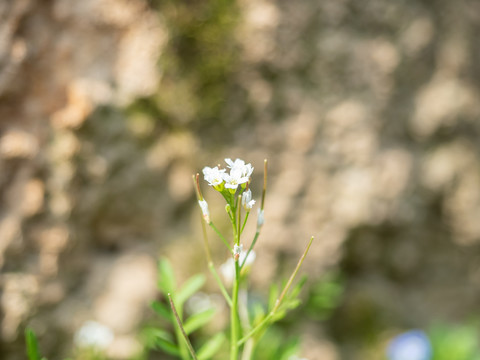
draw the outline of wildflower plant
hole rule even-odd
[[[229,327],[206,340],[199,346],[194,347],[190,339],[191,335],[210,321],[215,315],[215,307],[203,304],[198,311],[193,312],[184,311],[189,300],[193,300],[205,282],[205,276],[197,273],[180,286],[176,283],[172,265],[165,259],[160,259],[158,271],[159,276],[158,288],[167,301],[153,301],[152,309],[174,329],[173,334],[168,331],[168,327],[162,328],[156,326],[146,327],[142,333],[145,345],[143,353],[139,355],[139,359],[148,358],[148,352],[153,349],[159,349],[172,356],[185,360],[225,359],[228,352],[230,360],[254,360],[259,341],[270,325],[284,317],[288,311],[298,306],[300,302],[298,295],[305,281],[305,277],[293,286],[295,278],[306,256],[313,241],[312,236],[291,275],[281,288],[273,284],[270,289],[267,308],[258,303],[249,304],[247,286],[249,270],[256,257],[254,249],[264,223],[264,207],[267,184],[267,161],[264,162],[264,181],[260,204],[254,200],[250,185],[254,167],[240,159],[225,159],[228,168],[222,170],[219,166],[203,168],[204,180],[223,197],[226,203],[225,210],[232,227],[232,235],[230,239],[222,234],[215,225],[210,215],[208,204],[202,194],[199,174],[192,176],[202,217],[203,242],[208,266],[229,309],[230,315]],[[113,340],[113,334],[99,324],[90,322],[76,335],[76,344],[83,348],[85,344],[92,351],[79,353],[74,357],[79,359],[100,360],[105,358],[103,348]],[[268,348],[260,349],[258,357],[263,360],[266,352],[272,354],[267,357],[282,360],[292,359],[299,346],[296,341],[284,342],[275,335]],[[223,243],[228,253],[228,260],[219,268],[224,280],[220,276],[213,262],[207,236],[207,225],[211,227]],[[27,329],[25,335],[28,360],[47,360],[40,355],[35,334],[31,329]],[[243,240],[243,232],[254,206],[258,206],[255,234],[245,250]],[[227,338],[229,338],[229,347],[224,351]]]
[[[264,208],[267,185],[267,161],[264,162],[264,181],[260,204],[254,200],[250,185],[254,167],[240,159],[233,160],[228,158],[224,160],[227,165],[223,170],[219,166],[203,168],[203,177],[207,184],[222,196],[226,203],[225,210],[231,224],[232,234],[230,239],[222,234],[215,224],[211,217],[208,204],[202,194],[199,173],[193,176],[199,206],[202,214],[203,242],[208,266],[230,311],[229,327],[225,332],[228,336],[221,333],[212,337],[196,350],[190,340],[191,332],[206,324],[214,315],[214,310],[208,309],[185,318],[183,308],[187,298],[199,290],[205,280],[203,276],[197,275],[190,279],[177,292],[171,267],[166,259],[160,262],[160,275],[159,289],[168,296],[171,312],[167,311],[165,304],[156,301],[154,308],[157,312],[175,325],[175,341],[163,331],[157,329],[155,344],[163,350],[184,360],[193,359],[209,359],[219,355],[219,351],[228,337],[230,360],[249,360],[254,358],[255,350],[260,339],[270,325],[284,317],[288,310],[295,308],[300,303],[298,296],[305,279],[292,287],[295,278],[306,256],[313,241],[312,237],[292,274],[281,289],[275,285],[271,287],[267,312],[262,306],[249,306],[247,293],[248,271],[256,257],[254,249],[264,223]],[[229,255],[228,260],[219,269],[224,281],[213,262],[207,236],[207,226],[211,227],[223,243]],[[245,250],[243,240],[244,230],[251,213],[256,205],[258,208],[255,234]]]

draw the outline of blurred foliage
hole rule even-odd
[[[297,354],[300,349],[300,340],[298,336],[291,336],[291,329],[286,328],[282,329],[280,326],[273,326],[267,330],[262,340],[257,347],[254,353],[254,359],[265,359],[288,360],[293,355]]]
[[[343,278],[337,273],[334,272],[327,274],[320,280],[316,282],[310,287],[305,306],[305,311],[308,315],[309,318],[320,321],[326,320],[338,306],[341,300],[344,290]]]
[[[430,332],[429,331],[433,349],[433,360],[480,360],[480,345],[479,341],[480,337],[480,332],[478,326],[465,324],[457,326],[437,325]]]
[[[195,275],[188,279],[182,287],[178,286],[175,279],[175,275],[172,267],[168,260],[164,259],[159,261],[158,272],[158,288],[163,297],[163,301],[155,301],[151,304],[153,309],[164,321],[160,324],[153,325],[146,328],[143,332],[144,341],[146,348],[146,352],[153,351],[160,351],[164,353],[184,359],[190,359],[185,341],[181,333],[181,331],[172,313],[165,297],[171,294],[174,303],[179,317],[182,321],[185,332],[188,336],[210,322],[215,314],[215,310],[211,307],[199,311],[189,316],[185,315],[184,308],[185,302],[193,295],[198,292],[205,282],[205,277],[200,274]],[[197,352],[199,359],[207,359],[212,357],[219,351],[225,340],[223,335],[204,338],[199,336],[202,343]]]

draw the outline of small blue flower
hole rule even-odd
[[[432,357],[432,350],[430,342],[426,334],[420,330],[411,330],[395,337],[390,343],[387,352],[388,360],[430,360]]]

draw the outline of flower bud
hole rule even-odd
[[[210,216],[208,207],[208,203],[204,200],[199,200],[198,202],[201,208],[203,216],[207,224],[210,224]]]
[[[252,194],[250,189],[247,189],[249,190],[243,192],[242,195],[242,204],[247,211],[250,211],[255,203],[255,200],[252,199]]]
[[[264,210],[259,208],[258,210],[257,223],[257,227],[258,229],[262,227],[264,223]]]

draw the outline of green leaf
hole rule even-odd
[[[168,332],[164,330],[156,328],[149,328],[148,331],[149,335],[153,337],[154,339],[158,339],[159,338],[170,342],[174,342],[173,341],[172,335]]]
[[[272,310],[279,295],[279,292],[278,285],[274,284],[273,283],[270,287],[269,296],[269,304],[268,309],[271,310]]]
[[[295,338],[290,339],[285,342],[285,339],[283,342],[284,345],[282,345],[281,354],[279,357],[279,360],[287,360],[292,358],[296,354],[299,352],[300,344],[299,338],[297,337],[293,337]]]
[[[146,339],[147,347],[156,349],[160,349],[169,354],[176,356],[180,354],[179,350],[177,346],[173,341],[171,334],[164,330],[156,328],[146,328],[143,333]]]
[[[169,321],[172,321],[172,313],[170,308],[163,304],[158,301],[153,301],[151,304],[151,308],[159,315],[165,319]]]
[[[252,322],[253,326],[255,326],[261,322],[264,318],[266,314],[265,315],[265,311],[261,303],[259,302],[257,302],[253,304],[252,315]]]
[[[220,348],[225,340],[225,336],[224,333],[219,333],[202,345],[197,354],[197,356],[198,360],[207,360],[217,353]]]
[[[158,267],[158,288],[166,294],[171,293],[175,290],[176,287],[175,282],[175,278],[174,274],[173,269],[167,259],[160,259]]]
[[[195,293],[204,285],[205,281],[205,276],[201,274],[197,274],[190,278],[186,282],[181,289],[177,292],[176,297],[177,306],[182,307],[186,300],[192,296]]]
[[[34,332],[29,328],[28,327],[25,331],[25,335],[27,348],[27,353],[29,360],[40,360],[40,355],[39,353],[37,339]]]
[[[307,276],[305,275],[303,276],[302,276],[298,283],[293,288],[288,296],[288,298],[296,298],[299,294],[302,288],[306,282],[307,278]]]
[[[184,325],[184,329],[187,334],[189,334],[196,330],[202,326],[209,322],[215,313],[215,309],[211,308],[213,309],[208,309],[206,310],[193,315],[186,320]]]
[[[163,350],[164,352],[174,356],[179,356],[180,352],[177,346],[173,343],[161,338],[157,338],[155,341],[156,348],[159,349]]]
[[[287,310],[292,310],[299,306],[301,303],[302,302],[298,299],[293,299],[286,301],[284,305],[286,311]]]

